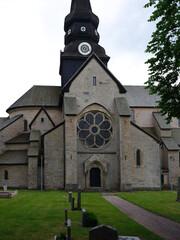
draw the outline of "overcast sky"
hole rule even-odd
[[[0,0],[0,95],[0,117],[7,116],[6,109],[28,90],[34,85],[60,85],[59,67],[60,61],[60,52],[64,47],[64,19],[70,10],[71,0]],[[91,0],[93,12],[100,18],[100,24],[98,30],[100,34],[100,45],[106,49],[106,52],[111,58],[108,66],[110,70],[123,85],[143,85],[148,78],[147,66],[143,63],[147,60],[148,56],[144,51],[154,28],[153,24],[147,22],[152,10],[143,8],[144,4],[149,0]]]

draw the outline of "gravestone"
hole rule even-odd
[[[91,229],[89,233],[89,240],[118,240],[118,233],[117,229],[115,229],[109,226],[103,224],[103,225],[98,226]]]
[[[85,216],[86,210],[84,209],[82,209],[81,222],[81,226],[84,227],[85,225]]]
[[[78,189],[78,194],[77,207],[78,210],[81,210],[81,191],[82,190]]]
[[[69,201],[71,204],[72,198],[72,192],[69,192]]]
[[[65,221],[64,225],[67,226],[67,221],[68,217],[67,208],[65,208]]]
[[[3,191],[7,191],[7,186],[3,186]]]
[[[71,240],[71,221],[69,220],[67,220],[67,233],[66,240]]]
[[[73,197],[72,196],[71,205],[71,210],[74,211],[75,210],[74,206],[75,202],[75,198]]]
[[[178,189],[177,198],[177,202],[180,202],[180,177],[178,177]]]
[[[119,236],[118,240],[140,240],[139,237],[135,237],[125,236]]]

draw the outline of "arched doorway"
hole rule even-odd
[[[94,167],[96,168],[91,168],[90,173],[90,187],[101,187],[101,172],[100,168]]]

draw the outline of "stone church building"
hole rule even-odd
[[[129,190],[155,189],[160,190],[163,185],[169,186],[172,180],[174,186],[177,186],[177,179],[180,174],[180,121],[173,119],[170,125],[167,125],[159,110],[155,108],[159,96],[149,95],[143,86],[123,86],[107,67],[109,59],[103,47],[99,45],[99,34],[97,30],[99,22],[98,18],[92,11],[89,0],[72,0],[70,12],[66,17],[64,26],[65,34],[65,47],[60,56],[60,64],[61,86],[34,86],[7,109],[8,118],[0,118],[0,187],[4,185],[14,188],[38,189],[42,186],[45,190],[62,189],[76,189],[80,187],[84,190],[116,190],[120,191]]]

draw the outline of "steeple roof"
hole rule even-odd
[[[83,22],[90,22],[97,28],[99,23],[99,19],[98,18],[92,11],[91,4],[90,5],[90,0],[72,0],[70,14],[67,15],[65,19],[65,21],[64,30],[67,31],[69,27],[74,21]]]

